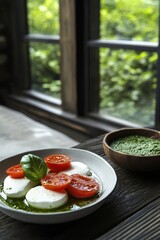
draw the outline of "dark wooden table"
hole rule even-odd
[[[116,187],[109,197],[106,200],[103,206],[95,212],[88,216],[75,221],[61,224],[44,225],[24,223],[13,219],[5,215],[0,212],[0,240],[44,240],[65,240],[69,239],[76,240],[82,239],[83,240],[97,239],[102,240],[102,239],[129,240],[134,239],[139,240],[160,239],[160,172],[142,173],[135,173],[119,168],[107,159],[104,153],[102,145],[102,140],[104,136],[102,135],[77,146],[75,147],[91,151],[101,156],[109,162],[115,170],[118,179]]]

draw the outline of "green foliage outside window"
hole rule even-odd
[[[101,11],[100,13],[101,17],[101,21],[100,32],[101,38],[114,39],[132,40],[141,41],[145,41],[158,42],[158,22],[159,4],[159,0],[101,0]]]
[[[32,76],[32,89],[46,94],[52,96],[56,98],[60,98],[61,96],[61,91],[60,70],[60,65],[59,67],[60,59],[60,46],[58,45],[49,44],[43,43],[39,43],[31,42],[30,45],[31,68]]]
[[[38,0],[34,1],[32,0],[28,0],[28,13],[29,31],[30,33],[41,34],[55,35],[59,35],[60,31],[59,18],[59,1],[57,0]]]
[[[138,122],[146,125],[152,123],[155,109],[155,103],[156,75],[157,53],[138,52],[123,50],[115,50],[100,48],[100,77],[101,81],[100,92],[100,112],[104,115],[108,113],[116,117],[125,117],[128,121]],[[100,21],[100,39],[126,40],[158,42],[158,0],[101,0]],[[38,90],[50,95],[60,98],[61,85],[60,76],[60,48],[56,47],[51,44],[32,43],[30,46],[30,53],[32,69],[33,87]],[[60,28],[59,23],[59,0],[39,0],[35,1],[29,0],[28,5],[29,29],[30,33],[37,33],[44,34],[59,35]],[[138,116],[140,112],[143,117]]]
[[[30,50],[31,67],[32,83],[32,89],[33,89],[46,94],[57,98],[61,98],[61,92],[60,69],[60,48],[58,44],[54,45],[50,43],[39,43],[31,42],[29,50]],[[28,3],[28,11],[29,33],[32,34],[59,35],[60,30],[59,21],[59,0],[39,0],[35,1],[29,0]]]
[[[107,115],[107,114],[144,125],[149,125],[154,123],[155,101],[155,93],[157,77],[156,65],[157,63],[157,53],[142,52],[123,50],[112,50],[103,48],[100,52],[100,75],[101,79],[100,94],[100,111],[103,115]],[[101,0],[101,39],[127,40],[157,42],[158,40],[158,0]]]

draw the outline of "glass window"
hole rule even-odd
[[[35,1],[29,0],[27,2],[28,12],[28,16],[29,34],[31,34],[29,40],[29,53],[31,72],[31,89],[46,94],[55,98],[61,99],[61,92],[60,69],[60,46],[58,41],[54,41],[54,36],[56,40],[60,32],[59,13],[59,0],[39,0]],[[33,35],[34,37],[34,42],[33,39]]]
[[[100,85],[99,100],[99,109],[98,113],[106,119],[108,115],[114,117],[144,126],[154,126],[155,122],[156,108],[156,93],[158,85],[157,83],[158,69],[157,71],[158,51],[156,48],[153,50],[146,47],[146,51],[137,51],[137,45],[132,41],[143,41],[147,43],[151,42],[156,45],[158,41],[159,4],[159,0],[134,0],[130,1],[122,0],[101,0],[100,11],[100,39],[112,40],[116,40],[116,50],[113,45],[110,49],[108,44],[106,47],[99,45]],[[121,40],[126,40],[131,42],[133,50],[126,50],[130,43],[128,42],[125,48],[125,41],[123,43],[123,47],[120,47]]]
[[[100,32],[100,38],[103,39],[107,38],[108,39],[130,40],[141,41],[145,41],[158,42],[158,24],[159,4],[159,0],[123,0],[101,0],[100,21],[101,19]]]
[[[60,70],[60,46],[58,45],[49,44],[43,43],[39,43],[31,42],[29,45],[30,60],[31,70],[31,86],[32,89],[59,99],[61,98],[61,91]]]
[[[129,126],[133,123],[146,127],[159,127],[160,119],[160,94],[160,70],[158,67],[160,63],[159,14],[159,7],[160,0],[96,0],[88,1],[39,0],[35,1],[29,0],[25,1],[21,0],[23,10],[21,15],[26,15],[26,6],[29,29],[29,33],[24,17],[19,23],[23,31],[17,31],[18,39],[24,39],[24,44],[25,48],[21,51],[25,56],[18,59],[26,59],[22,65],[26,75],[25,84],[21,87],[25,90],[35,90],[58,99],[56,107],[61,103],[61,110],[75,114],[77,122],[81,123],[80,117],[87,118],[86,125],[91,119],[95,125],[94,119],[104,122],[108,128],[112,127]],[[24,32],[26,36],[21,36]],[[15,51],[19,51],[18,47]],[[31,82],[29,78],[31,75]]]
[[[147,126],[154,125],[155,107],[155,98],[156,100],[155,92],[157,85],[157,72],[156,68],[157,60],[157,53],[140,52],[121,50],[114,50],[103,48],[101,48],[100,53],[100,108],[99,113],[104,116],[112,116],[138,124]]]
[[[28,13],[29,33],[32,34],[40,34],[55,35],[59,35],[60,31],[59,16],[59,0],[38,0],[34,1],[32,0],[28,0],[27,2],[28,9]]]

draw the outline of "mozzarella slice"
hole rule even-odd
[[[81,162],[72,162],[70,168],[62,172],[67,174],[69,175],[76,174],[88,175],[90,172],[90,171],[87,165]]]
[[[24,197],[25,195],[28,191],[29,190],[36,185],[35,184],[35,183],[28,179],[27,178],[23,178],[15,179],[9,176],[7,176],[4,181],[4,185],[3,190],[5,194],[9,197],[13,198],[17,198]]]
[[[43,209],[50,209],[57,208],[63,205],[67,202],[68,198],[67,192],[65,191],[61,192],[57,192],[50,190],[46,189],[42,186],[37,186],[31,189],[30,189],[26,195],[26,199],[29,205],[36,208]]]

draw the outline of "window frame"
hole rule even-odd
[[[61,88],[62,94],[62,100],[57,100],[57,99],[53,97],[51,102],[60,107],[61,106],[64,111],[75,112],[76,112],[76,98],[77,100],[76,91],[76,84],[75,77],[76,79],[75,66],[75,51],[76,47],[75,36],[75,23],[74,4],[75,4],[74,0],[66,0],[65,2],[61,0],[59,0],[60,10],[60,36],[53,35],[37,34],[31,34],[27,32],[23,39],[24,39],[25,42],[39,42],[46,43],[59,44],[60,45],[61,55],[61,70],[60,77],[62,84],[62,90]],[[25,7],[27,12],[27,0],[25,2]],[[64,56],[69,56],[70,61]],[[30,91],[31,93],[34,91]],[[75,101],[72,100],[75,99]]]
[[[59,0],[61,6],[63,3],[63,9],[60,13],[63,17],[71,11],[70,17],[67,23],[68,29],[72,23],[72,31],[67,33],[70,42],[72,40],[72,47],[68,48],[69,44],[65,39],[66,35],[65,28],[61,27],[61,37],[57,36],[44,35],[40,34],[28,34],[27,13],[26,4],[27,0],[14,0],[9,2],[10,6],[10,23],[12,31],[10,33],[10,44],[12,47],[12,72],[13,78],[10,83],[10,90],[9,95],[4,96],[4,101],[6,105],[21,111],[49,125],[52,121],[90,136],[95,136],[99,134],[114,130],[121,127],[140,127],[139,125],[111,117],[102,117],[95,113],[98,108],[99,100],[98,94],[99,88],[99,66],[98,57],[91,67],[90,62],[93,56],[98,56],[99,47],[107,47],[115,49],[130,49],[135,50],[157,52],[158,56],[158,65],[160,65],[160,26],[159,29],[159,39],[158,44],[155,43],[119,41],[99,40],[99,16],[100,0],[65,0],[65,5],[63,0]],[[62,90],[62,100],[63,104],[61,106],[61,101],[39,94],[34,91],[29,90],[31,84],[30,80],[29,67],[30,69],[28,46],[29,41],[36,41],[57,44],[61,44],[62,56],[62,81],[64,86]],[[156,96],[156,107],[155,126],[150,127],[160,129],[160,70],[157,66],[158,70],[158,82]],[[69,61],[66,61],[65,55],[69,50],[72,54],[72,59],[71,64],[67,65]],[[70,89],[72,85],[71,96],[65,89]],[[72,73],[68,75],[68,68]],[[66,24],[66,20],[60,24]],[[159,27],[160,25],[160,15],[159,17]],[[96,75],[97,81],[94,81]]]
[[[95,16],[99,16],[98,15],[100,8],[100,0],[87,0],[85,5],[87,14],[84,14],[85,18],[84,22],[88,24],[87,28],[90,32],[89,34],[87,30],[84,34],[85,34],[85,41],[86,39],[85,46],[86,44],[85,51],[86,55],[83,57],[88,59],[90,49],[98,49],[102,48],[119,49],[131,50],[140,51],[153,52],[157,53],[158,58],[157,65],[157,83],[156,96],[155,119],[155,126],[145,126],[150,128],[160,129],[160,68],[158,67],[160,64],[160,15],[159,13],[158,31],[158,41],[157,43],[141,41],[136,41],[114,40],[102,40],[94,38],[93,28],[91,24],[95,22]],[[139,126],[130,122],[112,117],[108,116],[103,117],[96,113],[95,113],[98,108],[99,103],[97,98],[95,104],[95,95],[99,94],[96,92],[97,86],[96,82],[93,87],[88,88],[90,98],[88,100],[88,110],[87,115],[90,117],[103,122],[106,122],[106,124],[111,124],[116,127],[127,126]],[[89,67],[89,64],[85,64],[86,70],[83,70],[88,73],[83,75],[86,82],[89,75],[90,76],[88,80],[91,87],[92,83],[92,75],[97,76],[97,68],[93,67]],[[159,11],[160,13],[160,0],[159,2]],[[95,92],[95,94],[92,93]]]

